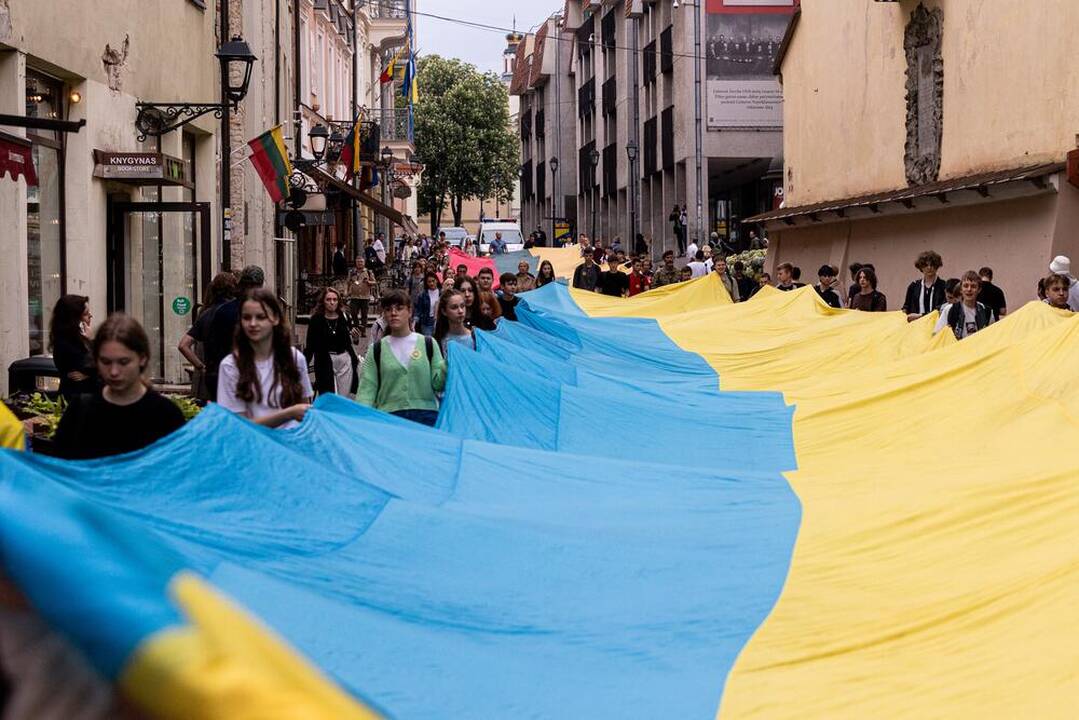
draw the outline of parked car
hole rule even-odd
[[[447,243],[452,247],[456,247],[460,248],[464,243],[466,239],[474,239],[465,228],[452,226],[448,227],[440,227],[434,237],[438,237],[440,233],[445,233]]]
[[[506,252],[512,252],[522,250],[524,246],[524,238],[519,224],[516,220],[494,219],[486,219],[481,222],[477,236],[480,253],[489,254],[490,243],[494,238],[496,233],[501,233],[502,239],[506,244]]]

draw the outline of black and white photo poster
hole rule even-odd
[[[782,128],[782,90],[772,71],[774,63],[796,4],[796,0],[709,0],[707,7],[706,75],[707,81],[707,126],[711,129],[738,128]]]

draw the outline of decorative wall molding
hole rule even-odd
[[[907,60],[907,113],[906,118],[905,171],[909,185],[920,185],[935,182],[939,176],[943,127],[943,97],[944,83],[942,49],[943,9],[928,10],[921,2],[913,12],[905,32],[904,46]]]

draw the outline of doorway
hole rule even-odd
[[[178,384],[190,382],[176,346],[184,332],[188,330],[201,303],[201,297],[212,276],[211,223],[210,204],[197,202],[134,202],[110,199],[108,212],[107,247],[107,308],[109,312],[122,311],[139,320],[147,332],[151,351],[150,375],[155,382]]]

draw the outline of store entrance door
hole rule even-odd
[[[122,311],[138,319],[146,329],[151,349],[150,375],[154,381],[169,383],[186,383],[190,380],[183,368],[183,360],[176,349],[177,343],[190,326],[201,301],[202,294],[212,277],[211,223],[210,204],[195,202],[138,202],[117,201],[109,203],[107,263],[107,307],[109,312]]]

